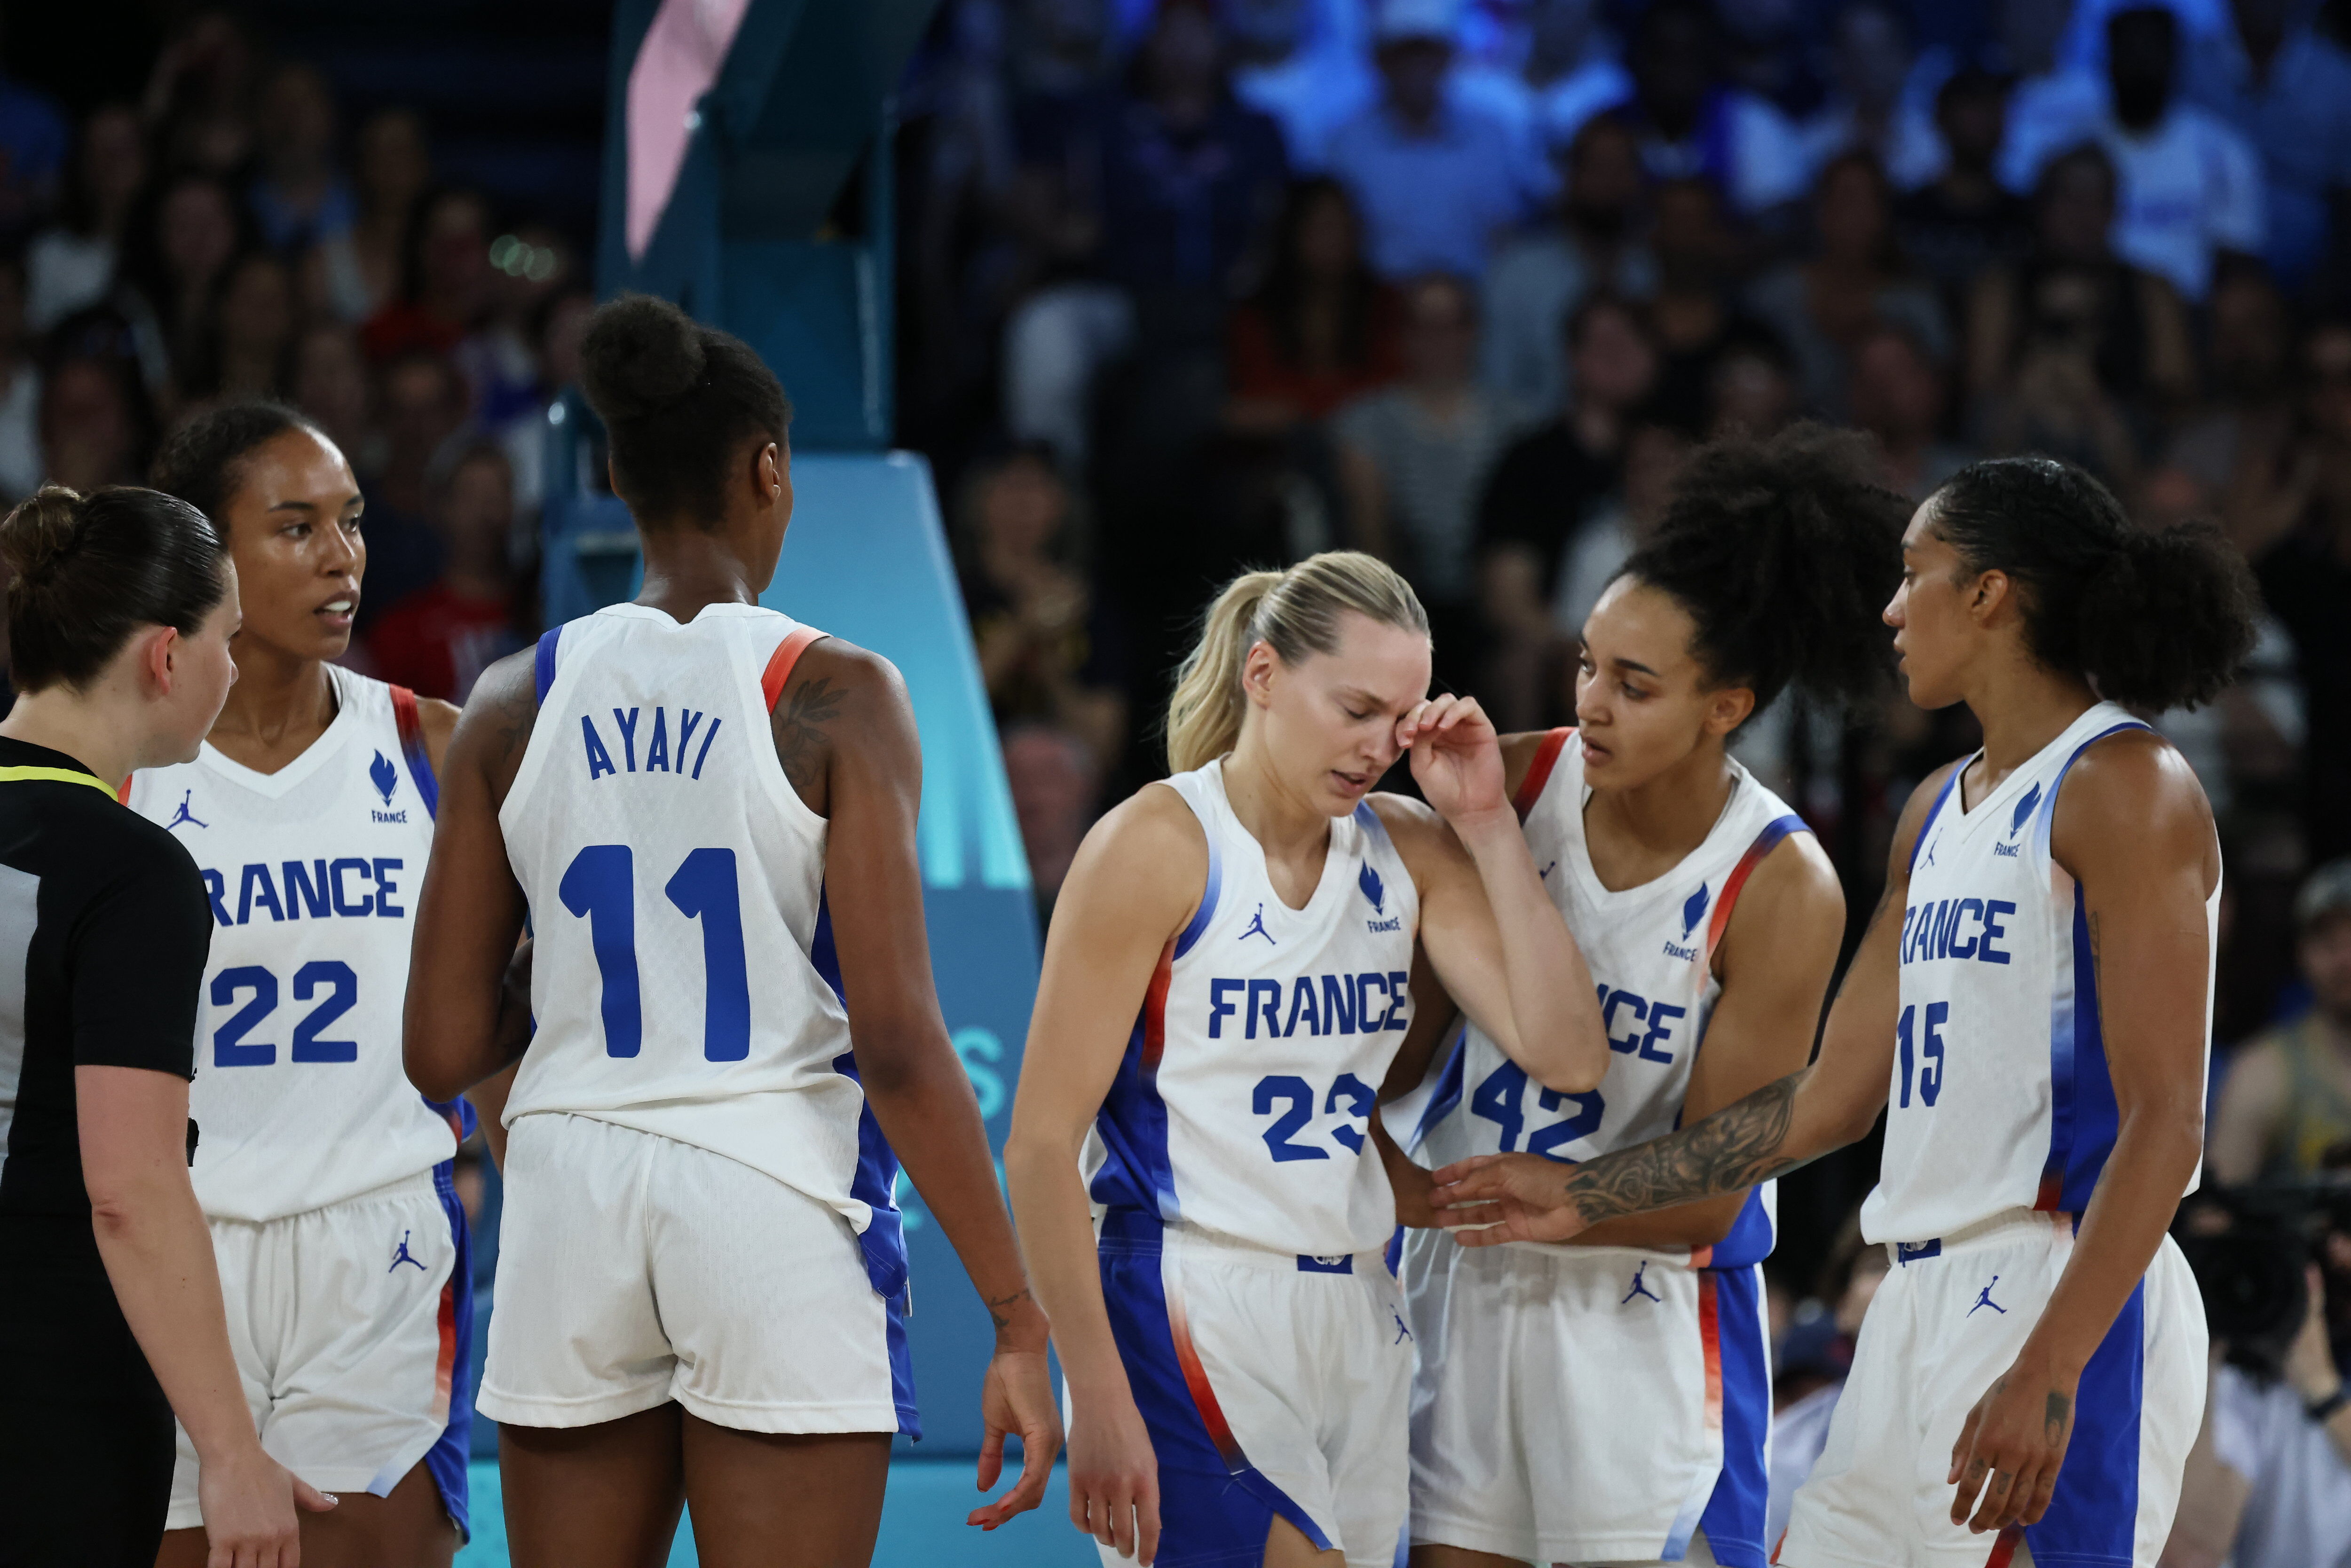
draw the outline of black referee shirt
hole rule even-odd
[[[82,764],[57,751],[0,737],[0,1224],[36,1217],[78,1218],[83,1223],[56,1229],[64,1244],[97,1256],[78,1144],[74,1069],[81,1064],[143,1068],[192,1078],[198,998],[213,926],[206,895],[193,859],[167,831],[124,807]]]

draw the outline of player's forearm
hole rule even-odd
[[[166,1167],[94,1199],[91,1215],[97,1245],[121,1311],[183,1427],[201,1456],[217,1456],[258,1441],[229,1344],[211,1235],[183,1170]]]
[[[2098,1347],[2148,1268],[2168,1230],[2200,1152],[2195,1120],[2147,1112],[2126,1113],[2105,1167],[2078,1223],[2074,1246],[2061,1279],[2018,1359],[2032,1358],[2064,1376],[2077,1375]]]
[[[1133,1398],[1102,1298],[1099,1258],[1088,1200],[1072,1145],[1056,1139],[1025,1138],[1018,1126],[1005,1151],[1007,1182],[1034,1288],[1051,1323],[1052,1340],[1075,1403],[1089,1404],[1104,1397]]]
[[[879,1124],[928,1210],[952,1245],[988,1312],[999,1341],[1045,1343],[1047,1322],[1030,1291],[977,1103],[967,1075],[942,1030],[919,1051],[920,1070],[865,1071],[867,1097]]]
[[[1476,864],[1499,936],[1516,1040],[1513,1060],[1547,1088],[1570,1094],[1596,1089],[1607,1071],[1610,1052],[1594,1002],[1595,990],[1585,960],[1544,888],[1513,816],[1506,810],[1490,819],[1455,826]]]
[[[1729,1233],[1746,1200],[1743,1192],[1654,1212],[1624,1216],[1596,1225],[1563,1243],[1573,1247],[1687,1248],[1694,1250],[1717,1245]]]
[[[1848,1120],[1823,1103],[1814,1068],[1809,1067],[1773,1082],[1708,1117],[1668,1136],[1606,1155],[1574,1168],[1563,1183],[1567,1199],[1588,1224],[1667,1208],[1733,1193],[1792,1171],[1857,1138]]]

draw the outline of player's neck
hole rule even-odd
[[[635,602],[659,610],[681,624],[690,622],[705,608],[713,603],[754,603],[758,600],[744,562],[728,546],[719,531],[681,525],[645,534],[644,579]]]
[[[1256,747],[1246,737],[1225,760],[1223,780],[1228,804],[1238,822],[1256,840],[1270,862],[1317,862],[1329,844],[1330,819],[1317,805],[1285,789]]]
[[[1646,865],[1663,860],[1667,866],[1677,862],[1702,844],[1722,814],[1737,778],[1720,746],[1708,743],[1647,780],[1625,789],[1594,790],[1584,812],[1587,841],[1595,851],[1617,847]]]
[[[330,726],[336,712],[335,692],[325,664],[319,659],[297,655],[241,635],[232,646],[239,674],[207,739],[232,755],[257,747],[264,752],[298,755]],[[236,759],[255,766],[250,758],[238,755]]]
[[[1982,757],[1967,779],[1963,806],[1969,807],[2050,744],[2099,699],[2085,677],[2054,672],[2021,657],[1991,669],[1966,693],[1965,701],[1979,720],[1984,737]]]

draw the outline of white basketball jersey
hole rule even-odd
[[[387,685],[330,666],[337,716],[306,751],[273,774],[254,772],[205,744],[193,762],[138,772],[126,783],[125,801],[179,837],[199,865],[216,920],[200,1005],[191,1113],[200,1134],[191,1178],[204,1212],[216,1218],[261,1221],[316,1209],[430,1170],[455,1155],[458,1108],[428,1105],[404,1076],[401,1041],[413,915],[430,850],[437,788],[417,729],[401,725]]]
[[[1416,1139],[1423,1162],[1437,1166],[1478,1155],[1521,1151],[1574,1163],[1667,1134],[1679,1125],[1689,1078],[1721,988],[1712,962],[1740,893],[1756,865],[1791,832],[1808,831],[1800,818],[1735,761],[1732,792],[1706,839],[1669,872],[1639,886],[1611,892],[1593,872],[1584,826],[1583,758],[1571,728],[1546,736],[1516,800],[1535,864],[1595,979],[1612,1054],[1604,1083],[1593,1092],[1569,1095],[1537,1085],[1474,1025],[1466,1025],[1442,1069]],[[1704,1262],[1728,1267],[1758,1262],[1772,1245],[1771,1183],[1756,1188],[1732,1230]],[[1509,1243],[1550,1251],[1549,1244]]]
[[[2120,730],[2147,727],[2114,703],[2092,707],[1970,810],[1962,810],[1959,789],[1968,763],[1954,770],[1926,821],[1914,852],[1899,948],[1900,1003],[1881,1179],[1861,1211],[1864,1235],[1872,1241],[1926,1244],[2003,1210],[2023,1207],[2079,1214],[2086,1205],[2119,1130],[2102,1031],[2095,974],[2080,888],[2050,852],[2058,794],[2069,768],[2091,744]],[[2207,902],[2206,1037],[2209,1041],[2220,887]]]
[[[1322,879],[1303,909],[1288,907],[1271,886],[1261,848],[1231,811],[1217,761],[1168,780],[1201,821],[1210,855],[1206,888],[1197,914],[1162,954],[1113,1084],[1087,1144],[1085,1166],[1093,1200],[1280,1252],[1329,1259],[1382,1248],[1395,1228],[1394,1194],[1366,1130],[1381,1082],[1406,1030],[1418,897],[1406,868],[1368,801],[1332,824]]]
[[[904,1270],[898,1216],[889,1200],[896,1166],[863,1110],[823,898],[828,823],[807,809],[780,768],[770,729],[770,707],[792,657],[821,634],[757,605],[711,604],[683,626],[654,608],[624,602],[561,626],[541,637],[537,659],[539,706],[524,758],[499,815],[510,862],[532,908],[534,1034],[505,1113],[507,1124],[538,1113],[569,1113],[672,1138],[740,1161],[837,1209],[862,1233],[877,1289],[893,1295]]]

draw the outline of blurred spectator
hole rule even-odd
[[[1867,329],[1854,350],[1849,404],[1854,423],[1878,437],[1890,483],[1916,501],[1922,501],[1972,458],[1970,454],[1941,439],[1948,402],[1946,362],[1925,340],[1903,326],[1885,321]]]
[[[1603,288],[1631,297],[1646,297],[1656,287],[1656,260],[1637,235],[1643,183],[1637,144],[1622,118],[1604,113],[1586,121],[1569,149],[1567,183],[1556,222],[1506,245],[1495,257],[1486,286],[1489,323],[1483,356],[1483,379],[1532,413],[1557,412],[1569,395],[1572,367],[1556,350],[1567,320],[1588,293]]]
[[[987,690],[999,726],[1028,720],[1050,725],[1080,739],[1096,758],[1116,757],[1124,745],[1123,640],[1079,566],[1075,501],[1047,448],[1020,449],[977,468],[964,487],[962,590]]]
[[[2162,411],[2181,407],[2195,391],[2194,367],[2186,314],[2175,291],[2162,278],[2118,258],[2107,244],[2114,190],[2113,164],[2099,148],[2089,144],[2059,156],[2043,169],[2035,202],[2036,233],[2034,252],[2016,268],[1990,271],[1978,280],[1970,307],[1968,381],[1985,445],[1995,451],[2041,450],[2085,465],[2126,491],[2137,478],[2139,437],[2126,416],[2128,406],[2144,402]]]
[[[1322,172],[1332,135],[1377,97],[1377,80],[1363,48],[1357,0],[1229,0],[1224,11],[1235,50],[1234,89],[1241,101],[1270,117],[1281,129],[1290,167],[1300,172]]]
[[[1073,275],[1024,301],[1008,325],[1005,341],[1005,417],[1016,439],[1048,441],[1074,471],[1090,444],[1088,397],[1097,369],[1137,342],[1192,337],[1217,319],[1259,234],[1278,206],[1286,170],[1278,130],[1264,116],[1238,103],[1228,89],[1214,12],[1206,0],[1168,0],[1134,68],[1132,89],[1033,112],[1022,129],[1024,175],[1015,212],[1034,243]]]
[[[1553,624],[1565,637],[1580,643],[1582,629],[1610,581],[1663,518],[1680,465],[1689,447],[1688,437],[1672,427],[1647,423],[1634,429],[1625,440],[1622,486],[1614,505],[1598,508],[1572,540],[1556,583],[1551,607]],[[1573,710],[1571,680],[1567,708]]]
[[[1795,1490],[1806,1480],[1824,1447],[1829,1423],[1850,1370],[1861,1327],[1890,1268],[1886,1247],[1863,1240],[1856,1215],[1848,1217],[1834,1242],[1814,1292],[1773,1345],[1773,1406],[1765,1539],[1776,1542],[1785,1530]]]
[[[2337,320],[2314,327],[2304,341],[2304,438],[2280,465],[2276,496],[2249,510],[2292,528],[2267,548],[2241,526],[2237,537],[2252,555],[2264,600],[2295,643],[2310,733],[2304,768],[2304,829],[2314,862],[2351,852],[2351,323]]]
[[[64,113],[49,97],[20,80],[0,74],[0,235],[21,237],[45,215],[56,198],[68,148],[69,131]]]
[[[79,354],[54,362],[44,380],[39,421],[45,479],[85,492],[108,485],[141,485],[154,435],[153,420],[131,364],[119,359]]]
[[[205,330],[183,371],[182,392],[189,400],[225,400],[248,397],[282,397],[295,325],[293,282],[287,264],[272,254],[256,250],[236,260],[223,273]]]
[[[1810,262],[1786,265],[1760,279],[1748,295],[1748,310],[1778,335],[1794,355],[1803,407],[1812,413],[1840,421],[1845,417],[1851,351],[1873,323],[1896,321],[1940,356],[1949,343],[1939,301],[1933,287],[1912,274],[1896,245],[1892,223],[1892,193],[1873,154],[1853,151],[1834,158],[1821,175],[1814,201],[1814,254]]]
[[[168,180],[131,225],[120,273],[123,286],[116,294],[139,335],[141,366],[152,396],[172,397],[179,371],[194,362],[212,323],[212,314],[228,263],[251,246],[251,227],[227,185],[211,174],[191,172]]]
[[[363,482],[371,481],[380,471],[383,461],[382,438],[371,423],[371,399],[367,365],[353,331],[340,323],[322,322],[305,329],[295,340],[289,392],[295,405],[324,430],[341,450]]]
[[[1725,81],[1720,69],[1721,37],[1711,6],[1703,0],[1653,0],[1639,16],[1630,61],[1636,90],[1628,112],[1641,141],[1643,160],[1654,180],[1700,177],[1713,184],[1731,209],[1745,216],[1764,213],[1801,195],[1808,180],[1802,145],[1792,125],[1773,105]]]
[[[1604,25],[1600,0],[1506,0],[1479,13],[1494,46],[1481,57],[1466,60],[1455,71],[1454,89],[1463,100],[1499,115],[1519,141],[1537,151],[1567,147],[1593,116],[1625,102],[1634,94],[1633,79],[1614,54]]]
[[[367,525],[370,556],[360,615],[362,631],[405,595],[429,585],[440,576],[443,559],[441,539],[431,520],[432,478],[444,450],[462,426],[465,412],[462,384],[445,359],[418,351],[396,361],[382,371],[376,400],[385,437],[384,462],[368,498]]]
[[[2020,263],[2030,249],[2032,229],[2031,204],[2001,186],[1993,169],[2005,131],[2007,87],[2001,78],[1980,69],[1964,69],[1949,78],[1936,96],[1936,125],[1947,160],[1930,182],[1898,197],[1895,208],[1896,236],[1907,257],[1944,291],[1949,308],[1960,304],[1966,289],[1987,267]]]
[[[159,54],[145,93],[143,117],[156,130],[161,162],[166,168],[193,170],[225,178],[246,165],[255,148],[253,98],[259,54],[238,16],[224,8],[195,13]]]
[[[32,357],[26,325],[24,266],[16,258],[0,252],[0,501],[11,505],[37,490],[45,474],[39,428],[43,378]]]
[[[2189,300],[2204,298],[2217,254],[2226,249],[2260,254],[2267,242],[2266,192],[2259,158],[2247,140],[2212,113],[2179,99],[2179,25],[2172,11],[2138,5],[2109,17],[2106,78],[2092,116],[2078,102],[2053,106],[2021,96],[2010,117],[2011,138],[2002,170],[2012,186],[2031,182],[2050,158],[2084,139],[2095,139],[2117,171],[2118,191],[2112,241],[2116,255],[2167,279]]]
[[[1883,0],[1852,0],[1837,16],[1833,27],[1831,57],[1834,89],[1828,101],[1800,128],[1807,166],[1818,170],[1841,154],[1858,150],[1874,155],[1896,190],[1907,192],[1934,180],[1946,160],[1934,124],[1921,107],[1905,95],[1914,59],[1908,19],[1898,7]]]
[[[517,591],[510,554],[514,512],[511,472],[502,449],[482,441],[464,450],[436,488],[434,521],[442,548],[444,569],[433,583],[402,596],[376,619],[366,638],[376,675],[425,695],[462,704],[484,667],[526,644],[517,621]],[[370,587],[376,578],[371,559]]]
[[[1705,416],[1698,427],[1708,440],[1736,435],[1754,440],[1765,440],[1794,421],[1800,413],[1796,362],[1777,334],[1762,325],[1743,321],[1723,338],[1707,367]]]
[[[546,455],[549,410],[564,388],[579,382],[580,346],[596,299],[586,287],[576,287],[539,303],[530,327],[531,357],[538,378],[531,408],[508,421],[498,437],[507,453],[513,468],[517,517],[527,525],[536,522],[546,491]]]
[[[1500,233],[1523,216],[1544,177],[1530,164],[1527,148],[1496,115],[1448,94],[1458,0],[1380,0],[1375,26],[1381,99],[1335,132],[1329,155],[1332,172],[1347,186],[1365,221],[1372,264],[1391,280],[1435,270],[1474,279],[1483,275],[1489,253]]]
[[[2316,26],[2317,7],[2287,0],[2231,0],[2227,22],[2211,39],[2188,50],[2183,91],[2187,98],[2229,123],[2258,151],[2265,179],[2268,243],[2263,255],[2289,288],[2299,288],[2325,253],[2330,196],[2351,184],[2351,60],[2339,39],[2325,37]]]
[[[1747,324],[1738,310],[1728,285],[1729,255],[1732,243],[1724,225],[1719,193],[1702,179],[1687,178],[1665,182],[1655,193],[1651,244],[1657,267],[1657,287],[1651,303],[1651,319],[1664,357],[1656,407],[1659,418],[1695,433],[1706,423],[1708,382],[1718,352],[1733,333]]]
[[[357,141],[355,219],[349,226],[322,233],[317,246],[303,258],[303,295],[312,313],[330,313],[353,325],[364,323],[394,299],[402,287],[409,238],[417,206],[431,181],[431,162],[423,123],[414,111],[395,109],[378,111],[361,126]]]
[[[98,108],[83,121],[57,223],[35,235],[26,253],[26,323],[32,331],[41,333],[74,311],[103,299],[113,282],[127,225],[149,169],[144,137],[134,110],[121,104]]]
[[[476,428],[501,439],[518,423],[535,418],[546,406],[536,343],[544,308],[573,281],[574,264],[568,240],[547,225],[526,223],[493,240],[486,253],[489,262],[486,311],[476,329],[459,344],[454,360],[468,385],[471,419]]]
[[[1086,831],[1098,811],[1102,771],[1089,746],[1074,733],[1037,721],[1020,721],[1005,728],[1000,742],[1007,779],[1027,854],[1040,923],[1049,925],[1054,904]]]
[[[259,168],[248,190],[248,201],[266,244],[290,258],[329,237],[347,235],[358,218],[357,201],[335,162],[336,110],[326,78],[308,65],[287,64],[273,71],[261,95],[257,128]]]
[[[452,353],[483,318],[489,302],[491,270],[488,256],[491,218],[487,197],[475,190],[451,187],[419,200],[407,240],[401,295],[377,311],[361,328],[361,344],[372,360],[382,364],[412,352]]]
[[[1476,295],[1466,280],[1434,273],[1405,286],[1405,379],[1394,388],[1369,395],[1341,411],[1332,424],[1353,529],[1362,547],[1388,559],[1413,583],[1429,614],[1438,681],[1468,690],[1479,661],[1474,559],[1477,507],[1494,465],[1525,418],[1502,396],[1479,386],[1474,376],[1479,325]]]
[[[1505,450],[1482,497],[1479,515],[1479,592],[1486,628],[1495,643],[1483,692],[1499,725],[1508,729],[1533,728],[1540,723],[1543,685],[1557,636],[1552,617],[1562,562],[1587,519],[1601,505],[1614,500],[1622,483],[1625,444],[1657,383],[1660,359],[1640,307],[1609,292],[1588,294],[1569,318],[1560,339],[1574,391],[1567,409]]]
[[[1269,434],[1326,417],[1344,402],[1394,380],[1400,372],[1401,305],[1394,289],[1378,279],[1364,258],[1360,222],[1343,186],[1324,176],[1294,184],[1275,230],[1268,275],[1254,297],[1235,308],[1228,327],[1228,423]]]
[[[2213,1114],[2208,1155],[2213,1180],[2228,1187],[2267,1177],[2306,1179],[2320,1172],[2328,1151],[2351,1139],[2351,861],[2337,860],[2312,873],[2296,899],[2297,954],[2302,979],[2310,987],[2313,1006],[2299,1019],[2273,1029],[2240,1047],[2231,1064]]]
[[[2289,307],[2264,266],[2242,259],[2220,269],[2206,314],[2204,357],[2210,394],[2202,411],[2180,428],[2171,444],[2165,461],[2189,476],[2202,489],[2199,508],[2225,495],[2224,514],[2235,517],[2248,486],[2260,489],[2259,469],[2275,465],[2294,433],[2294,331]]]

